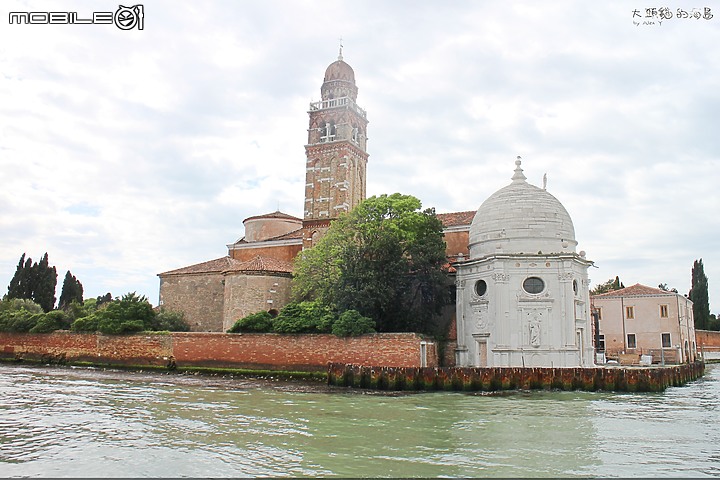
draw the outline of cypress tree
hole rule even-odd
[[[32,299],[32,284],[31,280],[32,266],[32,259],[25,259],[25,253],[23,253],[20,259],[15,273],[8,287],[8,298],[27,299]]]
[[[47,251],[38,264],[33,265],[32,269],[33,277],[33,300],[41,306],[45,312],[51,311],[54,307],[56,299],[55,294],[57,282],[57,272],[55,266],[50,268]]]
[[[63,283],[58,305],[59,309],[67,309],[74,300],[81,305],[83,302],[83,289],[82,284],[78,281],[76,277],[72,275],[69,269],[66,273]]]
[[[707,330],[710,318],[708,286],[708,279],[704,272],[704,267],[702,258],[694,262],[692,270],[692,278],[691,289],[688,296],[693,303],[693,313],[696,329]]]

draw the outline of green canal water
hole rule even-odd
[[[58,368],[0,365],[0,477],[229,477],[252,476],[433,477],[555,477],[559,476],[648,477],[703,477],[720,475],[720,365],[709,365],[705,377],[686,386],[657,394],[621,394],[578,392],[509,392],[492,396],[444,392],[388,395],[299,383],[70,368]]]

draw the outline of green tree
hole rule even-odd
[[[336,318],[331,308],[316,301],[304,301],[297,303],[291,303],[282,308],[278,315],[272,321],[272,330],[277,333],[329,333]]]
[[[31,258],[25,259],[25,253],[22,255],[14,276],[11,280],[8,289],[8,298],[20,298],[31,299],[42,307],[46,313],[53,309],[56,301],[55,293],[57,282],[57,274],[55,266],[50,268],[47,251],[39,263],[33,263]]]
[[[92,332],[99,331],[106,334],[115,334],[132,333],[147,330],[153,330],[156,314],[146,297],[138,295],[134,292],[125,295],[121,298],[113,300],[99,307],[95,311],[84,317],[76,319],[71,326],[72,331],[85,332]]]
[[[54,266],[50,267],[47,253],[45,253],[40,262],[33,266],[33,270],[35,286],[33,292],[33,300],[41,306],[45,312],[51,311],[54,307],[56,300],[55,294],[57,283],[57,272]]]
[[[67,314],[62,310],[53,310],[53,311],[43,314],[41,318],[38,318],[36,324],[28,331],[31,333],[50,333],[59,330],[68,328]]]
[[[105,304],[109,303],[113,301],[113,297],[111,293],[109,292],[102,296],[98,296],[96,299],[96,305],[98,308]]]
[[[708,329],[710,318],[708,287],[708,279],[704,272],[704,267],[702,259],[694,261],[692,270],[691,289],[688,296],[693,303],[693,315],[696,328],[704,330]]]
[[[343,337],[352,336],[358,336],[363,334],[375,332],[374,327],[375,322],[371,319],[367,317],[363,317],[360,313],[355,310],[349,310],[342,313],[332,326],[332,333],[337,336]]]
[[[82,304],[83,302],[83,286],[69,270],[66,273],[63,283],[61,293],[58,304],[58,309],[67,310],[73,301]]]
[[[41,306],[29,299],[7,298],[0,302],[0,331],[13,332],[27,332],[34,327],[39,320],[45,315]]]
[[[32,299],[33,286],[31,277],[32,267],[32,259],[25,259],[26,254],[23,252],[18,264],[14,275],[9,284],[7,298],[12,299]]]
[[[303,252],[298,258],[293,286],[295,297],[299,299],[316,299],[337,312],[356,310],[363,316],[373,318],[378,331],[420,331],[429,332],[442,307],[448,300],[447,279],[442,269],[446,261],[442,224],[432,209],[421,211],[421,201],[414,197],[397,193],[368,198],[349,213],[334,221],[325,235],[313,248]]]
[[[610,292],[611,291],[619,290],[625,287],[620,280],[618,275],[614,279],[610,279],[603,283],[598,285],[592,290],[590,292],[591,295],[597,295]]]
[[[707,330],[716,331],[720,331],[720,318],[714,314],[710,314]]]

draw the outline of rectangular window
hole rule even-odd
[[[597,340],[598,342],[597,347],[596,345],[598,351],[605,351],[605,337],[603,334],[599,334]]]
[[[668,305],[660,305],[660,317],[663,318],[667,318],[668,316]]]
[[[662,346],[663,348],[667,348],[671,347],[671,337],[670,333],[662,333]]]
[[[636,348],[636,335],[634,334],[627,334],[627,348],[631,348],[632,349]]]
[[[634,319],[634,307],[632,306],[627,306],[626,309],[626,319]]]
[[[596,310],[597,314],[597,318],[598,320],[602,320],[602,308],[597,308]]]

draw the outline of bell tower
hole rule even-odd
[[[355,103],[358,91],[353,69],[343,61],[341,45],[338,59],[327,67],[321,89],[321,101],[310,103],[309,116],[308,143],[305,147],[306,155],[306,174],[303,231],[303,248],[311,247],[327,230],[331,221],[344,212],[348,212],[366,198],[366,167],[368,156],[366,149],[367,113]]]

